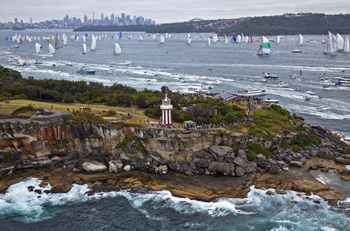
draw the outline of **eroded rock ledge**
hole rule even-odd
[[[296,134],[277,135],[272,141],[239,133],[223,134],[217,130],[173,130],[149,128],[130,128],[114,129],[102,125],[84,124],[66,124],[60,117],[48,120],[0,119],[0,169],[0,191],[6,190],[10,185],[30,176],[39,177],[53,186],[52,192],[68,192],[72,183],[91,185],[92,189],[108,191],[129,188],[147,188],[153,190],[170,190],[174,195],[204,200],[211,200],[218,197],[245,197],[252,183],[261,188],[273,188],[298,191],[317,194],[328,200],[341,200],[346,198],[340,191],[322,184],[316,180],[308,173],[308,169],[336,170],[346,180],[350,179],[346,165],[350,163],[349,147],[336,136],[321,127],[312,127],[302,122],[297,125],[306,132],[315,132],[323,139],[319,146],[314,145],[297,152],[281,148],[281,144],[291,142]],[[275,155],[268,157],[258,153],[256,160],[249,161],[247,157],[248,150],[253,143],[274,151]]]

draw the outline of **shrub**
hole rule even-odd
[[[36,109],[31,105],[27,105],[29,106],[24,106],[17,109],[12,112],[12,115],[26,114],[35,112],[38,109]]]
[[[19,95],[15,95],[14,98],[15,99],[29,99],[29,97],[25,94],[17,94]]]
[[[298,152],[302,150],[303,149],[299,146],[295,144],[293,144],[291,148],[292,151],[294,152]]]
[[[4,158],[4,160],[9,160],[11,156],[11,153],[9,152],[2,152],[0,155],[2,155]]]
[[[294,144],[298,145],[301,148],[305,148],[311,145],[311,144],[318,145],[321,143],[321,139],[319,138],[315,132],[313,132],[309,134],[307,134],[303,132],[299,132],[296,137],[294,141]]]
[[[249,151],[247,154],[248,161],[249,159],[251,161],[256,159],[257,158],[257,154],[253,151]]]
[[[254,153],[261,154],[267,157],[271,156],[274,154],[268,150],[265,149],[258,144],[252,144],[250,151],[253,151]]]

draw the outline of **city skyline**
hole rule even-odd
[[[227,0],[219,0],[214,3],[210,0],[195,0],[189,1],[181,0],[175,1],[161,0],[151,0],[119,2],[88,0],[80,1],[60,0],[58,4],[42,0],[34,0],[29,2],[24,0],[7,1],[0,0],[1,9],[0,22],[13,22],[15,17],[25,22],[29,22],[31,17],[33,22],[37,22],[54,19],[61,19],[66,15],[82,19],[86,14],[89,18],[93,18],[93,12],[95,12],[95,18],[99,19],[101,13],[109,16],[113,13],[117,16],[124,12],[125,14],[142,16],[146,18],[150,18],[158,23],[164,23],[188,21],[193,18],[213,19],[232,18],[275,15],[287,13],[294,13],[307,12],[333,14],[346,13],[350,13],[350,8],[348,4],[348,0],[334,0],[330,5],[329,1],[321,0],[310,0],[306,1],[300,0],[296,0],[292,2],[273,0],[250,0],[234,2]]]

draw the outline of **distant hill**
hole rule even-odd
[[[298,14],[287,14],[276,16],[252,17],[233,19],[224,19],[212,20],[194,21],[164,24],[153,26],[103,26],[99,25],[83,27],[75,29],[74,31],[143,31],[149,33],[188,33],[215,32],[221,34],[243,33],[249,35],[276,35],[281,34],[285,35],[302,34],[326,34],[328,30],[337,33],[350,34],[350,14],[329,15],[318,13],[300,13]]]

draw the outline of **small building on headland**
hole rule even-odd
[[[184,121],[183,123],[183,127],[186,129],[195,129],[197,127],[197,123],[194,121],[190,120],[188,121]]]
[[[221,93],[216,94],[213,98],[217,99],[221,99],[227,102],[231,101],[238,96],[235,95],[224,91]]]

